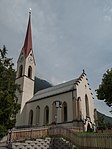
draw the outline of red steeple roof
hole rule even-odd
[[[22,49],[23,53],[24,51],[25,57],[26,58],[27,57],[32,49],[32,38],[31,25],[31,12],[29,12],[29,19],[27,29],[26,35],[23,48]]]

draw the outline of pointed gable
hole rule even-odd
[[[27,57],[32,49],[32,38],[31,25],[31,12],[29,12],[29,18],[27,30],[25,39],[23,48],[22,49],[23,52],[25,56],[25,59]]]

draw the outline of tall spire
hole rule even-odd
[[[23,53],[24,51],[25,57],[26,58],[27,57],[32,49],[32,38],[31,25],[31,10],[30,8],[29,15],[29,19],[27,29],[26,35],[23,48],[22,49]]]

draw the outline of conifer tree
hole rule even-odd
[[[15,94],[16,89],[20,89],[19,88],[15,83],[15,79],[16,73],[13,67],[14,65],[12,61],[12,59],[7,57],[7,51],[5,46],[4,45],[2,49],[0,49],[0,138],[4,136],[7,132],[7,130],[12,128],[13,127],[14,127],[16,120],[16,115],[19,109],[20,109],[20,105],[17,102],[17,98]]]

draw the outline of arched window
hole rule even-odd
[[[87,95],[85,95],[85,100],[86,112],[86,116],[89,117],[90,116],[89,113],[89,104]]]
[[[65,122],[67,121],[67,103],[65,101],[62,106],[62,121]]]
[[[82,98],[78,97],[77,104],[77,115],[78,113],[77,117],[78,115],[78,120],[82,119],[81,118],[81,104],[80,106],[81,99]]]
[[[33,124],[33,110],[30,110],[29,115],[29,120],[28,124],[32,126]]]
[[[28,68],[28,76],[31,80],[32,76],[32,67],[30,65]]]
[[[19,69],[19,73],[18,77],[22,77],[23,73],[23,65],[20,65]]]
[[[44,123],[46,126],[49,122],[49,107],[47,105],[44,110]]]
[[[41,107],[37,106],[36,111],[36,125],[39,125],[40,121],[40,108]]]

